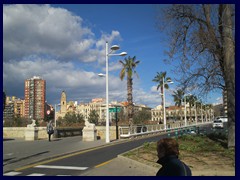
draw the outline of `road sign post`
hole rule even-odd
[[[119,107],[115,107],[113,108],[109,108],[109,112],[116,112],[114,113],[119,112],[121,111],[121,108]]]
[[[120,138],[118,136],[118,118],[117,113],[121,111],[121,107],[117,107],[117,106],[113,108],[109,108],[109,112],[111,112],[115,113],[115,117],[116,127],[116,139]]]
[[[50,110],[48,110],[46,111],[47,115],[47,119],[49,122],[50,118],[50,112],[51,114]]]
[[[118,115],[118,108],[117,110],[118,107],[115,107],[115,112],[116,110],[115,114],[116,128],[116,139],[118,139],[118,118],[117,113]],[[120,108],[119,107],[119,112],[120,112]]]

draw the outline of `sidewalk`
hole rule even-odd
[[[57,138],[53,138],[50,143],[47,139],[34,141],[26,141],[23,139],[3,139],[3,172],[11,171],[17,168],[41,161],[60,156],[74,152],[83,150],[99,146],[102,146],[106,144],[104,140],[100,140],[89,142],[83,142],[81,136],[73,136],[75,137]]]
[[[76,137],[57,138],[53,139],[50,143],[48,140],[26,141],[23,139],[4,139],[3,144],[3,173],[9,172],[21,167],[41,161],[45,160],[49,160],[51,158],[57,157],[75,152],[92,148],[106,145],[105,140],[101,140],[86,142],[82,141],[82,136],[74,136]],[[111,161],[101,165],[97,167],[92,168],[80,175],[82,176],[155,176],[156,172],[156,169],[142,164],[138,162],[129,161],[125,158],[119,154],[118,158],[112,159]],[[112,144],[117,143],[121,141],[128,141],[126,140],[120,140],[109,143]]]
[[[116,158],[112,160],[108,163],[102,166],[91,169],[80,175],[81,176],[155,176],[158,170],[158,169],[155,168],[138,162],[124,157],[120,155]]]

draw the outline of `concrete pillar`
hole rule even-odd
[[[93,141],[97,140],[97,131],[94,124],[89,124],[83,128],[82,133],[82,140],[85,141]]]
[[[27,127],[25,131],[25,140],[29,141],[38,140],[38,128],[34,127]]]

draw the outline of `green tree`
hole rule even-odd
[[[23,117],[17,116],[16,115],[12,118],[8,119],[6,119],[3,125],[5,127],[26,127],[28,123],[27,119]]]
[[[169,89],[169,86],[167,82],[172,80],[171,79],[170,77],[166,77],[166,74],[168,73],[164,72],[157,72],[157,74],[152,81],[158,83],[157,86],[157,90],[159,90],[160,89],[162,101],[162,108],[164,111],[163,107],[164,107],[163,90],[163,83],[164,85],[164,89]]]
[[[88,121],[91,123],[95,123],[93,124],[97,125],[99,121],[99,115],[96,110],[91,110],[89,116]]]
[[[191,122],[192,120],[192,108],[195,104],[195,101],[197,101],[197,97],[193,95],[190,95],[186,97],[186,101],[189,103],[190,117]]]
[[[148,121],[151,120],[151,112],[144,109],[142,111],[138,111],[138,112],[134,114],[133,118],[134,124],[143,124]]]
[[[64,121],[63,117],[59,117],[56,119],[56,123],[57,127],[60,127],[64,125]]]
[[[77,114],[74,112],[67,112],[63,119],[64,122],[65,120],[66,125],[70,125],[70,126],[74,124],[80,123],[80,124],[84,122],[84,118],[82,114]]]
[[[175,104],[175,106],[181,107],[182,106],[182,102],[184,97],[184,91],[181,89],[176,90],[178,91],[173,91],[173,96]],[[180,108],[180,112],[181,118],[180,116],[181,122],[183,118],[182,117],[182,108]]]
[[[136,74],[138,77],[136,70],[135,70],[137,66],[140,62],[139,60],[136,60],[136,56],[132,57],[128,56],[130,57],[124,59],[124,61],[118,61],[121,63],[122,67],[120,74],[120,79],[123,80],[126,74],[127,76],[127,95],[128,107],[127,105],[128,113],[128,117],[129,125],[132,126],[133,124],[134,104],[133,106],[133,93],[132,95],[133,89],[133,74]]]

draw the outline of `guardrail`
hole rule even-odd
[[[197,124],[195,123],[189,124],[186,126],[185,127],[183,123],[179,123],[167,124],[167,126],[165,130],[163,124],[147,125],[143,125],[125,126],[119,126],[120,139],[121,138],[127,138],[135,136],[150,134],[158,133],[163,132],[171,131],[171,130],[188,128],[205,125],[208,124],[213,123],[209,121],[208,122],[198,123]]]

